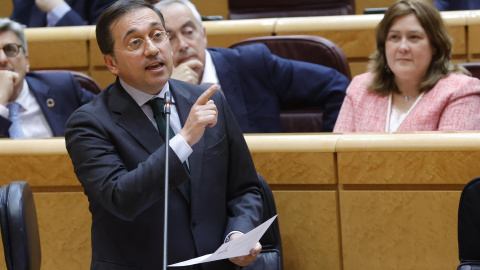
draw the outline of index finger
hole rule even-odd
[[[188,67],[192,69],[199,68],[203,67],[203,63],[200,61],[196,59],[193,59],[189,60],[183,63],[184,64],[188,66]]]
[[[215,93],[218,88],[218,86],[219,85],[215,84],[210,87],[201,95],[200,95],[195,104],[196,105],[205,105],[213,94]]]

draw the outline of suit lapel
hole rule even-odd
[[[52,99],[50,100],[56,101],[56,97],[54,91],[50,91],[50,87],[46,84],[40,80],[34,77],[26,76],[25,78],[28,84],[29,89],[31,90],[35,97],[51,129],[54,136],[64,136],[64,127],[57,123],[64,123],[61,121],[59,113],[57,111],[57,107],[47,107],[47,100]]]
[[[246,104],[241,87],[242,83],[241,82],[237,72],[234,72],[234,67],[227,60],[222,54],[221,52],[216,49],[212,48],[208,50],[211,55],[220,84],[225,97],[238,123],[242,127],[246,127],[250,126],[249,122],[249,118],[247,112]],[[217,49],[220,50],[227,50],[225,49]]]
[[[117,124],[132,136],[138,143],[144,147],[147,152],[152,153],[158,149],[164,142],[160,135],[143,111],[123,88],[117,79],[113,87],[109,91],[110,97],[108,107],[116,114],[118,114]]]
[[[201,181],[200,180],[202,173],[203,152],[204,144],[204,136],[192,147],[193,152],[188,159],[189,165],[191,184],[191,193],[189,198],[191,198],[191,203],[192,207],[196,204],[198,200],[197,196]],[[196,101],[197,97],[191,95],[187,88],[182,87],[181,85],[177,83],[173,80],[170,80],[170,89],[172,93],[179,115],[182,126],[184,126],[190,110]],[[184,194],[187,192],[183,191],[182,193]]]

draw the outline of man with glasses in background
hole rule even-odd
[[[173,54],[174,68],[172,78],[196,84],[208,85],[214,83],[219,84],[241,128],[244,133],[262,133],[283,132],[280,120],[280,110],[295,108],[323,108],[322,125],[322,132],[331,132],[334,126],[345,96],[349,81],[344,75],[332,68],[305,62],[281,58],[271,53],[265,44],[257,44],[241,46],[234,49],[220,48],[207,48],[207,34],[201,20],[200,15],[193,4],[187,0],[164,0],[154,5],[164,14]]]
[[[0,18],[0,138],[42,138],[56,136],[64,136],[65,125],[68,118],[74,110],[92,99],[94,95],[82,88],[73,76],[67,73],[53,73],[45,74],[29,72],[29,60],[26,40],[22,26],[18,23],[6,18]]]
[[[107,67],[117,78],[115,82],[105,88],[93,101],[74,112],[67,123],[65,139],[68,152],[72,160],[75,172],[84,189],[90,203],[89,209],[92,214],[92,256],[91,269],[160,269],[163,263],[163,245],[165,153],[165,126],[163,97],[167,91],[171,91],[172,98],[169,158],[169,211],[167,256],[169,264],[212,253],[223,243],[235,239],[259,225],[262,214],[262,202],[260,192],[260,185],[250,153],[242,133],[231,112],[224,97],[217,90],[217,86],[205,87],[170,79],[173,68],[172,52],[166,32],[162,14],[149,3],[137,0],[118,0],[101,15],[96,27],[96,38]],[[233,269],[237,266],[244,266],[253,261],[261,250],[259,242],[248,255],[179,269]]]

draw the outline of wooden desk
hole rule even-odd
[[[464,133],[365,134],[293,134],[245,135],[257,169],[271,185],[276,201],[283,244],[285,269],[407,269],[433,268],[438,269],[455,268],[458,263],[457,236],[457,214],[460,192],[467,182],[480,174],[480,132]],[[91,258],[90,236],[91,216],[88,210],[88,202],[79,183],[74,174],[71,162],[66,152],[63,138],[38,140],[0,140],[0,186],[14,180],[27,180],[33,188],[40,229],[43,269],[88,269]]]

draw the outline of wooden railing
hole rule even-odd
[[[359,134],[245,135],[256,167],[272,187],[276,201],[283,244],[285,269],[346,269],[454,269],[458,263],[457,232],[457,214],[459,197],[463,187],[467,182],[480,174],[480,133],[429,133],[385,134]],[[27,180],[33,188],[39,223],[42,252],[42,269],[88,269],[91,257],[90,236],[91,216],[88,210],[88,201],[73,171],[73,166],[66,152],[63,138],[38,140],[0,140],[0,186],[15,180]]]

